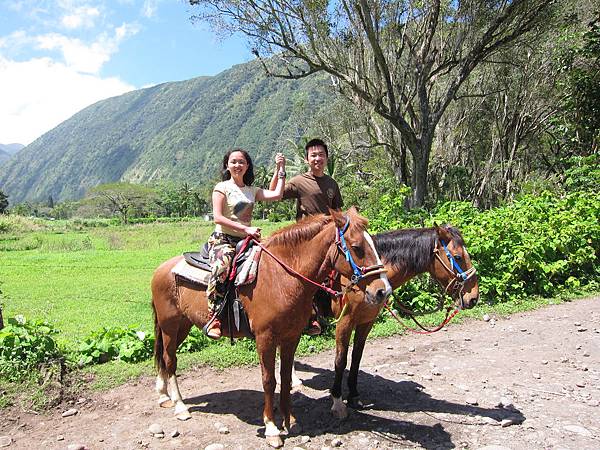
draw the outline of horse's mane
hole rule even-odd
[[[308,216],[296,223],[287,226],[275,232],[266,240],[265,245],[269,246],[274,245],[292,246],[302,242],[304,242],[313,238],[328,224],[333,220],[331,216],[327,216],[323,214],[317,214],[319,215]]]
[[[434,257],[433,251],[438,239],[437,227],[425,228],[401,229],[378,234],[373,236],[376,248],[380,256],[384,261],[393,265],[398,268],[405,267],[407,271],[421,272],[426,271]],[[454,227],[445,224],[443,227],[458,245],[464,246],[464,241],[459,230]]]
[[[274,233],[266,240],[265,245],[279,245],[292,246],[304,242],[313,238],[327,225],[333,221],[332,216],[320,214],[305,217],[298,222],[290,225],[279,230]],[[361,216],[352,208],[345,213],[350,219],[350,227],[358,226],[366,229],[368,225],[367,219]]]

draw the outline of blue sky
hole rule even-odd
[[[193,10],[182,0],[0,0],[0,144],[19,143],[26,145],[85,107],[99,100],[140,88],[168,81],[182,80],[204,75],[214,75],[236,64],[249,61],[252,57],[243,38],[235,37],[219,40],[205,23],[192,24],[190,20]]]

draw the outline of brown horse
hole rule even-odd
[[[291,374],[294,354],[303,329],[311,313],[312,298],[317,287],[303,280],[269,256],[263,253],[254,285],[240,286],[238,293],[249,319],[251,329],[255,337],[261,367],[264,396],[263,419],[266,427],[265,432],[269,445],[276,447],[283,445],[274,421],[275,358],[277,347],[281,356],[281,379],[280,408],[287,430],[295,422],[290,406]],[[311,217],[274,233],[263,246],[292,269],[317,282],[322,282],[333,268],[349,278],[355,274],[347,258],[364,268],[355,286],[365,295],[360,298],[380,307],[392,290],[382,270],[368,271],[381,263],[366,229],[367,221],[352,208],[345,215],[332,210],[331,216],[320,215]],[[209,318],[204,287],[186,283],[176,279],[171,270],[183,257],[179,256],[166,261],[157,268],[152,279],[152,292],[155,317],[155,360],[158,370],[156,389],[159,394],[159,404],[163,407],[174,407],[177,419],[185,420],[191,417],[179,391],[176,375],[177,358],[176,351],[194,325],[202,328]],[[225,333],[228,329],[226,321],[222,326]],[[350,249],[346,255],[343,248]]]
[[[399,287],[417,275],[427,271],[453,297],[457,308],[471,309],[477,303],[479,296],[478,281],[461,234],[456,228],[449,226],[418,229],[406,229],[391,231],[373,236],[376,249],[384,263],[393,290]],[[348,406],[361,407],[357,385],[358,372],[367,336],[384,304],[365,304],[360,292],[355,291],[348,295],[346,312],[336,325],[336,343],[335,378],[333,386],[330,391],[333,399],[332,413],[339,418],[347,417],[347,408],[342,399],[342,381],[347,362],[349,342],[353,331],[354,335],[351,366],[348,379]],[[342,308],[339,302],[333,302],[332,307],[335,316],[339,318]]]

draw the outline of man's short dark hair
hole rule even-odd
[[[305,155],[306,159],[308,156],[308,152],[309,148],[317,146],[319,146],[323,147],[327,157],[328,157],[328,148],[324,141],[320,139],[316,138],[312,139],[306,144],[305,149]]]

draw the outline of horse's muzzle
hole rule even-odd
[[[374,290],[368,289],[366,293],[366,299],[367,303],[374,305],[381,305],[389,296],[392,292],[391,288],[384,286]]]

